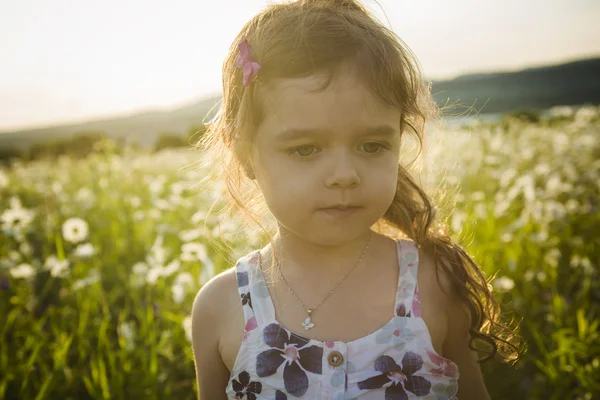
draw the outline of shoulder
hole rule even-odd
[[[440,309],[446,313],[453,306],[459,304],[457,299],[453,292],[453,287],[452,280],[448,271],[442,264],[448,265],[446,260],[438,258],[437,266],[432,255],[421,247],[418,248],[419,258],[419,285],[423,284],[427,286],[429,295],[436,304],[442,308]]]
[[[223,315],[225,311],[235,305],[239,300],[237,288],[237,284],[236,267],[231,267],[211,279],[200,289],[195,298],[192,309],[192,321],[198,322],[202,321],[206,322],[208,320],[216,324]]]

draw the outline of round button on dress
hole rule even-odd
[[[328,357],[328,361],[330,365],[336,367],[342,364],[344,360],[344,358],[341,353],[338,352],[338,351],[334,351],[330,353]]]

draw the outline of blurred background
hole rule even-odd
[[[193,299],[202,284],[253,248],[263,245],[264,238],[237,219],[215,216],[227,197],[220,182],[198,187],[209,167],[200,165],[202,154],[191,146],[200,138],[220,99],[221,67],[231,42],[243,24],[268,4],[265,0],[91,1],[7,0],[0,2],[0,328],[0,399],[196,398],[189,315]],[[415,52],[438,105],[446,106],[442,125],[431,126],[419,173],[429,189],[449,195],[456,206],[443,215],[453,236],[481,264],[506,312],[519,323],[527,351],[517,365],[509,366],[498,360],[483,365],[492,399],[600,399],[600,285],[599,281],[600,227],[600,1],[594,0],[548,1],[402,0],[364,0],[365,5]]]

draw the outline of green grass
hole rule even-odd
[[[204,225],[204,217],[215,200],[225,195],[222,184],[204,188],[194,186],[207,172],[195,164],[202,154],[189,150],[169,150],[150,155],[141,152],[116,155],[108,147],[81,161],[63,157],[56,161],[17,162],[0,172],[0,327],[0,399],[68,399],[195,398],[195,378],[189,332],[189,315],[195,293],[210,276],[231,266],[235,259],[261,244],[262,237],[243,229],[237,220],[216,217],[213,211]],[[507,315],[518,320],[528,349],[519,363],[511,367],[496,361],[483,365],[487,384],[493,398],[564,399],[591,399],[600,389],[600,287],[597,264],[600,257],[600,109],[591,107],[531,123],[508,117],[499,123],[450,128],[434,134],[425,153],[422,179],[431,188],[439,186],[456,195],[456,210],[448,217],[454,236],[485,270]]]

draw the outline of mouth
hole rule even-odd
[[[362,207],[356,206],[336,206],[338,207],[324,208],[323,208],[319,210],[329,215],[336,216],[344,216],[353,214],[357,212],[362,209]]]

